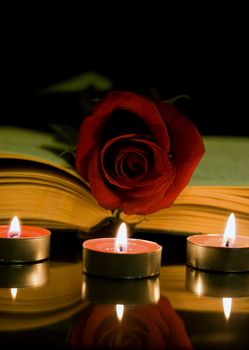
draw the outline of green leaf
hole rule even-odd
[[[85,72],[77,76],[72,77],[71,79],[60,82],[42,89],[38,92],[42,94],[50,93],[67,92],[71,93],[72,92],[76,92],[85,91],[89,89],[93,89],[99,91],[106,91],[112,88],[113,84],[111,80],[104,76],[94,72]]]
[[[188,99],[191,98],[187,95],[180,95],[176,96],[168,100],[166,100],[164,101],[170,104],[173,104],[174,103],[180,99],[184,98]]]
[[[59,141],[69,145],[69,146],[73,146],[77,144],[78,130],[78,129],[72,126],[65,124],[58,124],[52,123],[48,125],[53,131],[55,138]]]
[[[75,145],[73,146],[67,148],[69,149],[65,149],[62,153],[61,152],[59,156],[63,157],[65,154],[70,154],[75,157],[76,148],[77,146]]]

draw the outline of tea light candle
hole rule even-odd
[[[186,276],[185,285],[187,289],[195,293],[196,295],[213,297],[230,298],[234,297],[236,298],[249,296],[249,272],[235,273],[223,273],[198,270],[187,266],[186,271]]]
[[[207,270],[225,272],[238,272],[249,271],[249,237],[245,236],[236,236],[235,217],[232,212],[230,215],[223,235],[219,234],[205,234],[189,236],[187,239],[187,257],[186,261],[187,265],[200,269]]]
[[[83,244],[83,268],[84,272],[97,276],[120,278],[141,278],[154,276],[160,273],[162,247],[155,242],[137,239],[127,238],[127,231],[125,223],[122,223],[116,238],[102,238],[86,240]]]
[[[49,279],[49,260],[44,260],[44,261],[26,264],[0,264],[0,288],[28,288],[39,287],[47,283]]]
[[[12,221],[10,226],[6,225],[0,227],[0,263],[22,263],[40,261],[49,258],[50,243],[50,239],[51,233],[49,230],[42,228],[30,226],[22,226],[21,228],[18,218],[14,217]]]
[[[82,299],[88,301],[95,303],[104,304],[115,304],[132,305],[156,303],[159,301],[160,295],[160,284],[159,277],[155,276],[150,278],[134,279],[101,278],[83,273],[82,286]]]

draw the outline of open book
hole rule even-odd
[[[55,229],[79,230],[83,232],[90,233],[114,220],[112,212],[100,207],[90,192],[89,187],[61,155],[68,146],[56,140],[52,134],[34,130],[2,126],[0,130],[0,224],[9,224],[13,216],[17,215],[23,224],[35,225]],[[197,233],[223,233],[228,217],[231,212],[235,213],[238,234],[249,235],[249,138],[241,137],[215,136],[207,136],[203,138],[206,152],[196,169],[189,184],[182,192],[172,206],[146,216],[129,215],[121,214],[121,218],[128,223],[135,224],[135,230],[174,233],[186,235]]]

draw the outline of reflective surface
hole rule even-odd
[[[134,281],[116,281],[96,278],[82,273],[81,241],[75,233],[60,236],[57,232],[53,237],[50,260],[41,268],[33,266],[26,267],[28,272],[18,276],[16,284],[14,273],[7,279],[9,266],[0,266],[0,342],[7,348],[17,348],[21,346],[49,346],[54,349],[85,349],[89,348],[130,349],[239,349],[248,348],[249,340],[249,310],[248,275],[244,274],[234,276],[212,275],[187,268],[185,264],[184,250],[186,237],[154,236],[154,240],[163,245],[163,265],[157,278]],[[30,281],[42,281],[45,283],[26,283]]]

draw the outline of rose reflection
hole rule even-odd
[[[71,331],[70,338],[70,344],[73,349],[168,349],[193,349],[189,339],[183,322],[171,305],[169,301],[165,296],[162,296],[157,304],[153,304],[125,306],[125,311],[121,323],[117,318],[116,309],[116,305],[103,305],[90,303],[79,315]]]

